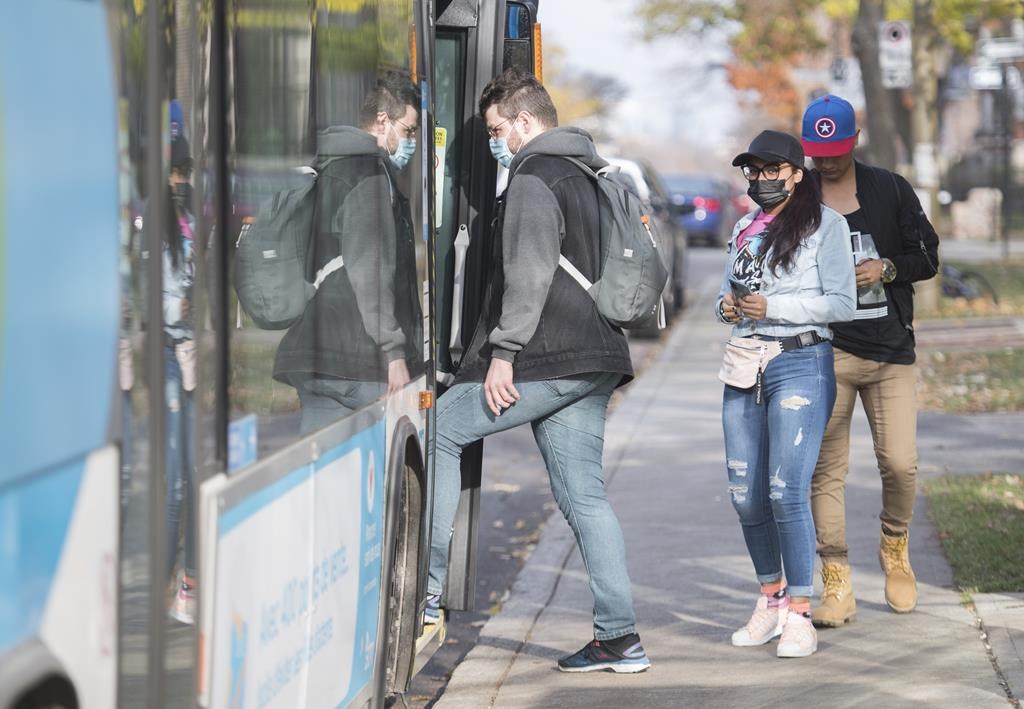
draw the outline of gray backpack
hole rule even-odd
[[[341,255],[333,259],[317,271],[313,282],[308,281],[316,216],[317,172],[311,168],[301,168],[307,180],[302,186],[277,192],[261,205],[253,221],[243,226],[236,243],[234,270],[234,282],[240,306],[261,329],[273,330],[286,329],[300,319],[307,305],[325,278],[344,265]]]
[[[669,274],[658,248],[650,218],[635,195],[607,176],[609,172],[606,168],[596,173],[584,163],[572,157],[563,156],[596,182],[599,204],[600,242],[602,251],[602,263],[599,279],[592,283],[562,254],[558,264],[591,295],[600,314],[613,324],[623,328],[649,327],[656,318],[658,327],[664,327],[662,296]]]

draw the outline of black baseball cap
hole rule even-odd
[[[787,162],[799,168],[804,168],[804,152],[800,142],[797,138],[785,132],[770,130],[765,130],[754,138],[747,151],[736,156],[732,162],[732,166],[741,166],[749,163],[755,158],[769,163],[780,162]]]

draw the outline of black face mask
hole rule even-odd
[[[172,195],[175,206],[182,210],[189,210],[192,198],[192,186],[188,183],[175,183],[172,188]]]
[[[750,183],[747,193],[750,198],[764,210],[768,210],[784,202],[789,197],[790,192],[785,189],[785,184],[786,180],[782,179],[774,180],[756,180]]]

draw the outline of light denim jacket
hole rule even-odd
[[[819,229],[805,239],[796,253],[793,267],[776,275],[765,264],[759,293],[767,299],[766,318],[759,321],[743,318],[733,326],[732,335],[739,336],[763,335],[785,337],[811,330],[827,340],[833,338],[828,323],[853,320],[856,309],[856,282],[850,233],[846,218],[822,204],[822,220]],[[726,322],[721,315],[720,307],[725,295],[730,289],[729,278],[736,255],[736,238],[762,210],[758,209],[741,218],[733,229],[721,288],[715,304],[715,315],[720,322]]]

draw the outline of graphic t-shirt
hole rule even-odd
[[[914,362],[913,340],[910,333],[901,324],[883,284],[879,282],[868,287],[858,288],[857,310],[853,321],[830,324],[834,334],[833,346],[862,358],[888,363],[909,364]],[[851,240],[855,264],[867,260],[880,258],[862,210],[845,215],[851,232]]]
[[[762,211],[738,236],[736,240],[737,254],[732,265],[731,278],[748,286],[752,292],[756,292],[760,290],[762,280],[765,257],[765,251],[763,247],[768,227],[775,217]]]

